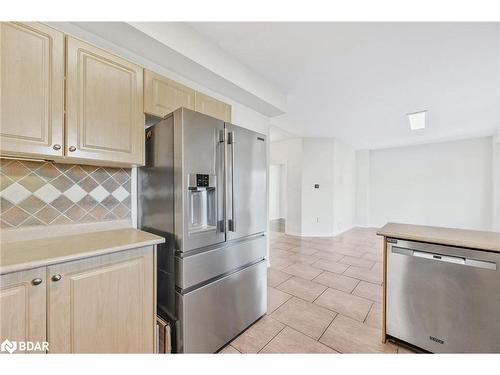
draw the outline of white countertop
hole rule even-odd
[[[45,266],[99,255],[163,243],[165,239],[156,235],[132,228],[117,229],[75,234],[64,236],[58,236],[10,242],[0,242],[0,274],[13,272]]]

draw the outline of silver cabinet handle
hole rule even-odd
[[[69,149],[70,152],[72,152],[76,151],[76,147],[74,146],[70,146]]]
[[[54,144],[53,147],[53,149],[57,151],[61,149],[61,145],[57,144]]]
[[[231,218],[228,222],[228,230],[236,233],[236,223],[235,212],[234,185],[234,177],[235,155],[235,135],[234,131],[228,133],[228,145],[231,145]]]
[[[31,283],[36,286],[36,285],[40,285],[42,283],[42,279],[40,278],[36,278],[34,279],[33,279]]]
[[[59,281],[62,277],[60,274],[56,274],[52,276],[51,280],[55,282]]]

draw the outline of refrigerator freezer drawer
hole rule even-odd
[[[180,258],[176,256],[176,286],[181,289],[185,289],[193,287],[213,278],[265,258],[266,254],[266,238],[263,234],[245,240],[232,243],[227,243],[220,247],[207,251],[193,255]]]
[[[387,293],[386,326],[387,334],[431,352],[440,353],[500,353],[500,269],[500,254],[496,253],[400,240],[393,240],[397,243],[389,243],[387,250]]]
[[[177,292],[179,315],[181,327],[178,331],[178,351],[185,353],[214,353],[263,315],[267,309],[267,281],[266,277],[267,267],[265,260],[183,295]]]

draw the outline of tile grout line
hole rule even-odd
[[[261,353],[262,350],[269,345],[270,342],[281,333],[284,329],[288,327],[289,326],[269,316],[271,319],[275,320],[280,323],[283,324],[283,328],[282,328],[269,340],[266,343],[261,349],[257,351],[257,354]]]
[[[337,313],[335,317],[332,320],[328,326],[323,332],[320,337],[319,337],[317,341],[326,346],[330,348],[338,353],[343,354],[342,352],[335,348],[334,348],[326,343],[320,341],[322,337],[323,337],[326,332],[331,326],[340,314],[341,313]]]

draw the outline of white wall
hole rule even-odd
[[[282,187],[281,179],[282,175],[281,171],[282,169],[281,165],[272,164],[270,165],[269,178],[269,219],[272,220],[281,218],[282,209],[281,208],[281,185]]]
[[[309,236],[332,236],[334,218],[333,213],[334,165],[334,139],[304,138],[303,143],[302,178],[302,235]],[[314,188],[314,184],[319,184],[320,188]]]
[[[302,207],[301,203],[302,199],[302,139],[298,138],[294,139],[286,140],[271,143],[270,150],[270,164],[281,164],[285,165],[286,171],[286,186],[285,190],[286,200],[285,227],[286,233],[294,235],[301,235],[302,231],[301,226]]]
[[[286,233],[295,235],[310,236],[332,236],[351,228],[355,225],[356,182],[356,164],[355,151],[349,146],[331,138],[300,138],[296,139],[271,142],[271,164],[281,163],[286,164],[286,212],[285,219]],[[320,188],[314,188],[317,183]]]
[[[356,203],[355,205],[356,225],[364,227],[370,227],[370,150],[358,150],[356,153]]]
[[[286,165],[280,165],[280,208],[279,217],[281,218],[285,218],[286,216],[286,204],[287,200],[286,191],[287,184],[286,183],[287,180]]]
[[[500,129],[496,135],[497,136],[492,137],[492,167],[493,189],[493,202],[492,225],[492,230],[500,232]]]
[[[354,149],[350,146],[335,139],[334,146],[334,157],[333,172],[334,176],[333,195],[333,235],[336,235],[355,226],[356,220],[356,155]]]
[[[370,221],[373,226],[381,226],[388,222],[395,222],[485,230],[490,230],[492,226],[492,137],[370,151]]]

